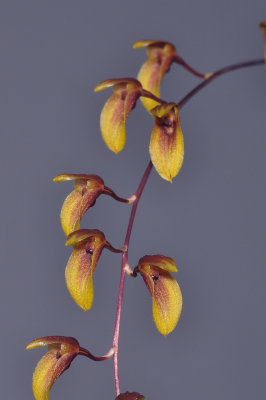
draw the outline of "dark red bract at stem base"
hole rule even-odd
[[[140,393],[134,392],[126,392],[117,396],[115,400],[143,400],[145,399],[144,396],[139,394]]]

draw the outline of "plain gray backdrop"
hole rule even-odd
[[[123,197],[133,194],[149,160],[148,145],[153,122],[140,103],[127,120],[127,146],[118,156],[111,153],[103,143],[99,129],[99,114],[111,90],[96,94],[92,90],[102,80],[115,77],[135,76],[146,59],[145,50],[132,50],[133,42],[142,39],[161,39],[174,43],[180,55],[201,71],[208,72],[232,63],[263,57],[263,37],[258,25],[266,16],[266,0],[214,0],[72,1],[2,0],[0,16],[1,70],[1,288],[1,372],[0,392],[3,399],[32,399],[31,376],[37,362],[46,350],[24,351],[26,344],[34,338],[49,335],[75,336],[84,347],[99,355],[107,351],[112,341],[120,268],[120,256],[104,251],[95,273],[95,296],[93,308],[87,314],[76,306],[65,287],[64,271],[71,249],[64,246],[65,238],[60,226],[59,215],[63,200],[72,189],[72,183],[54,184],[51,178],[60,173],[97,173]],[[119,366],[122,391],[140,391],[150,400],[193,399],[237,400],[263,399],[265,392],[265,305],[266,215],[266,69],[261,66],[231,73],[214,82],[187,104],[180,115],[185,144],[185,156],[183,168],[172,184],[164,181],[153,171],[143,194],[136,217],[129,254],[132,268],[144,254],[162,253],[175,259],[180,271],[176,276],[182,290],[184,303],[180,321],[174,332],[166,339],[157,332],[152,319],[151,299],[141,278],[126,280],[121,327]],[[80,356],[55,384],[51,392],[51,399],[115,399],[112,360],[97,364]],[[122,244],[131,208],[103,195],[82,221],[82,227],[102,229],[115,247]],[[174,64],[162,84],[162,97],[176,102],[200,81]]]

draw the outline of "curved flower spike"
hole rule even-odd
[[[122,150],[125,144],[126,138],[126,133],[125,126],[126,120],[130,112],[134,107],[138,98],[140,97],[142,90],[141,84],[136,79],[130,78],[123,78],[119,79],[112,79],[104,81],[95,87],[95,93],[113,86],[114,86],[114,93],[106,102],[101,113],[100,122],[100,127],[103,139],[108,148],[116,154]]]
[[[54,182],[62,182],[67,181],[74,180],[74,190],[68,195],[63,204],[61,211],[60,217],[62,228],[66,236],[76,230],[80,228],[80,222],[83,216],[89,207],[93,206],[98,196],[103,193],[104,189],[104,183],[102,179],[96,175],[78,174],[62,174],[54,177]]]
[[[66,245],[72,245],[74,249],[68,261],[65,272],[66,285],[73,299],[84,311],[88,311],[92,306],[94,294],[93,283],[93,275],[103,248],[108,245],[104,235],[101,231],[97,230],[82,229],[72,233],[67,237]]]
[[[176,50],[174,45],[170,43],[162,41],[150,40],[137,41],[133,46],[134,49],[142,48],[143,47],[147,47],[147,53],[148,59],[143,65],[140,70],[137,78],[142,83],[143,89],[147,90],[157,97],[160,97],[160,87],[162,80],[164,76],[169,70],[177,55]],[[154,100],[142,97],[141,100],[145,108],[150,112],[158,103]]]
[[[155,118],[155,124],[151,135],[149,151],[152,162],[155,168],[161,177],[171,182],[174,177],[178,174],[182,166],[184,155],[184,146],[183,135],[181,130],[178,109],[177,105],[173,103],[167,103],[156,107],[151,111]]]
[[[264,37],[264,50],[265,64],[266,62],[266,20],[260,23],[260,27],[262,30]]]
[[[78,341],[72,337],[56,336],[49,336],[37,339],[29,343],[26,348],[27,350],[45,346],[47,345],[49,350],[41,359],[38,363],[33,374],[32,387],[34,396],[36,400],[49,400],[49,391],[56,380],[70,365],[74,358],[78,355],[80,348]]]
[[[182,308],[182,296],[180,288],[176,281],[168,271],[177,272],[177,268],[173,259],[160,255],[149,255],[141,258],[139,261],[137,268],[143,278],[146,285],[152,297],[153,307],[153,318],[156,326],[160,333],[166,336],[172,331],[173,331],[179,319]]]
[[[126,393],[122,393],[118,396],[117,396],[115,400],[145,400],[145,397],[136,392],[124,392]]]

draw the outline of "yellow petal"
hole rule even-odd
[[[144,89],[147,90],[160,99],[160,92],[161,76],[160,72],[161,68],[159,64],[153,60],[149,60],[144,63],[139,72],[138,76],[138,80],[141,82]],[[156,101],[145,97],[141,97],[141,101],[146,110],[149,111],[159,104]]]
[[[173,107],[172,110],[161,118],[156,117],[155,124],[151,136],[150,145],[149,149],[152,162],[155,168],[161,177],[171,182],[173,178],[177,175],[181,168],[184,156],[184,146],[183,135],[181,130],[177,107]]]
[[[66,236],[67,236],[72,232],[80,228],[80,210],[82,198],[82,194],[81,193],[74,190],[68,195],[63,204],[61,211],[60,217],[62,228]]]
[[[180,317],[181,312],[182,308],[182,296],[180,288],[176,281],[169,272],[165,271],[161,271],[158,280],[154,280],[153,310],[153,318],[156,326],[160,333],[165,336],[172,332],[176,326]]]
[[[169,116],[167,115],[175,109],[173,108],[177,108],[176,104],[171,102],[169,103],[162,104],[160,105],[155,107],[151,112],[154,117],[162,118],[167,117]]]
[[[126,138],[126,133],[125,124],[129,113],[135,105],[137,100],[141,94],[142,87],[140,83],[133,79],[127,78],[127,82],[117,78],[118,83],[115,84],[113,94],[106,102],[101,113],[100,122],[100,127],[103,139],[109,149],[116,154],[122,150],[125,144]],[[110,84],[108,80],[97,86],[99,91],[103,89],[107,86],[115,83],[112,79]]]
[[[146,255],[140,259],[138,264],[139,266],[147,264],[148,265],[152,265],[158,267],[167,271],[176,272],[178,271],[176,265],[175,261],[171,258],[161,255]]]
[[[133,49],[137,49],[145,47],[149,47],[149,46],[153,45],[157,47],[162,47],[167,44],[171,44],[168,42],[157,40],[142,40],[135,42],[133,45]],[[173,44],[172,46],[174,47]]]
[[[56,366],[57,362],[56,355],[53,353],[48,352],[39,362],[36,367],[33,375],[33,379],[32,383],[33,393],[36,400],[49,400],[49,393],[50,389],[54,382],[54,373]]]
[[[77,180],[75,179],[81,180],[90,181],[91,183],[92,184],[100,186],[105,184],[104,183],[103,180],[98,175],[86,174],[59,174],[61,175],[57,175],[53,180],[55,182],[63,182],[73,180]]]
[[[73,251],[70,257],[66,267],[65,273],[66,285],[71,295],[74,300],[83,310],[87,311],[91,308],[93,301],[94,294],[93,283],[92,276],[93,278],[93,271],[91,259],[91,255],[86,253],[86,248],[78,248]]]
[[[127,96],[123,92],[119,95],[118,89],[106,102],[103,109],[101,113],[100,122],[100,127],[103,139],[108,148],[116,154],[122,150],[125,144],[126,137],[126,133],[125,126],[126,117],[124,109],[124,96]]]
[[[93,274],[103,248],[106,242],[103,240],[102,236],[92,236],[86,241],[82,241],[74,245],[74,249],[68,261],[65,272],[66,285],[73,299],[84,311],[88,311],[92,305],[94,296],[93,279]]]
[[[40,360],[35,369],[33,376],[32,387],[35,400],[49,400],[49,392],[52,386],[56,380],[69,366],[75,355],[71,354],[66,354],[59,356],[56,349],[49,352]]]
[[[65,244],[66,246],[71,245],[74,247],[78,246],[84,242],[88,241],[92,238],[93,238],[94,246],[100,246],[105,245],[106,241],[105,239],[105,235],[100,231],[96,229],[81,229],[79,230],[71,233],[67,238],[67,240]]]
[[[132,78],[116,78],[114,79],[109,79],[102,82],[95,87],[94,91],[97,92],[101,91],[116,85],[122,83],[126,84],[129,83],[133,84],[136,89],[141,89],[141,84],[136,79]]]
[[[42,337],[34,340],[29,343],[26,348],[26,350],[36,349],[37,348],[47,346],[59,346],[61,350],[61,352],[65,353],[67,352],[78,353],[79,349],[79,345],[78,341],[74,338],[73,337],[57,336],[45,336],[47,337]]]

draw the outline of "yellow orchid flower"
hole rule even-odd
[[[169,272],[177,272],[176,264],[172,258],[169,258],[162,255],[148,255],[140,258],[137,268],[143,278],[146,285],[152,297],[153,318],[156,326],[160,333],[166,336],[172,331],[173,331],[178,322],[182,308],[182,296],[180,288],[176,281]]]
[[[66,236],[67,236],[74,231],[79,229],[81,220],[83,216],[89,207],[93,206],[98,196],[103,193],[104,189],[104,183],[102,179],[96,175],[78,174],[62,174],[54,177],[54,182],[63,182],[67,181],[74,180],[74,190],[68,195],[63,204],[61,211],[60,217],[62,228]]]
[[[183,135],[181,130],[177,104],[172,103],[167,103],[156,107],[151,111],[155,118],[155,124],[151,135],[149,151],[152,162],[155,168],[161,177],[171,182],[174,177],[178,174],[182,166],[184,155],[184,146]]]
[[[125,126],[126,120],[130,112],[134,107],[138,98],[140,97],[142,89],[141,84],[136,79],[130,78],[121,78],[119,79],[110,79],[103,82],[96,86],[95,92],[98,92],[113,86],[113,94],[106,102],[101,113],[100,122],[100,127],[103,139],[108,148],[116,154],[121,151],[124,147],[126,139],[126,133]]]
[[[49,400],[49,392],[53,384],[59,377],[70,365],[74,358],[78,355],[80,348],[78,341],[72,337],[56,336],[49,336],[37,339],[29,343],[26,348],[27,350],[42,347],[47,345],[49,350],[41,359],[38,363],[33,374],[32,387],[35,400]]]
[[[147,90],[157,97],[160,98],[160,87],[162,80],[164,76],[169,70],[177,55],[176,50],[174,45],[168,42],[152,40],[143,40],[135,43],[132,48],[136,49],[146,47],[147,51],[148,60],[144,63],[140,70],[137,78],[142,85],[143,89]],[[150,112],[158,103],[154,100],[142,97],[141,100],[145,108]]]
[[[67,239],[66,245],[72,245],[74,249],[68,261],[65,272],[66,285],[73,299],[84,311],[88,311],[92,306],[94,294],[93,283],[93,274],[102,251],[104,247],[109,245],[105,238],[104,234],[98,230],[81,229],[70,234]]]

